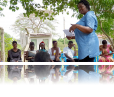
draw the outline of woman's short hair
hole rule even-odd
[[[108,41],[104,40],[103,39],[102,44],[107,44],[107,42]]]
[[[72,44],[73,42],[74,41],[69,41],[68,44]]]
[[[90,10],[90,5],[88,1],[86,0],[82,0],[77,4],[81,3],[85,5],[88,10]]]
[[[17,45],[17,42],[15,41],[13,41],[12,44],[16,43]]]
[[[54,44],[54,43],[58,41],[53,41],[52,43]]]
[[[34,42],[30,42],[29,46],[35,45],[34,44]]]

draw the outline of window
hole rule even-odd
[[[37,39],[31,39],[31,42],[34,42],[35,46],[34,50],[37,50]]]
[[[43,39],[43,40],[45,44],[45,49],[48,50],[49,48],[49,39]]]

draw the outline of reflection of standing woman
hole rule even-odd
[[[75,24],[72,24],[72,25],[69,30],[70,32],[73,31],[74,31],[75,35],[75,37],[68,37],[70,36],[66,37],[70,40],[71,39],[75,39],[78,45],[78,53],[79,61],[82,62],[94,62],[94,58],[99,55],[99,43],[97,35],[96,36],[95,32],[97,29],[97,19],[93,11],[90,11],[90,7],[89,2],[85,0],[81,0],[78,4],[78,8],[80,13],[84,15],[80,20],[80,21]]]

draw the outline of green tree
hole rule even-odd
[[[53,20],[55,15],[59,15],[59,13],[61,13],[62,11],[62,13],[66,11],[67,15],[68,14],[70,13],[67,11],[68,8],[72,10],[73,10],[72,16],[80,19],[83,16],[79,14],[78,10],[77,5],[80,0],[42,0],[43,5],[41,7],[41,4],[33,2],[35,1],[33,0],[10,0],[10,5],[9,9],[12,9],[10,10],[15,11],[19,9],[20,8],[16,5],[19,3],[21,3],[23,8],[26,10],[26,14],[25,12],[24,15],[29,17],[29,15],[35,13],[35,16],[39,16],[42,19],[46,19]],[[101,32],[108,38],[110,43],[111,43],[114,49],[114,45],[113,42],[110,38],[110,35],[112,34],[107,34],[112,32],[106,32],[103,27],[104,26],[102,26],[105,20],[108,22],[111,20],[109,19],[114,19],[114,0],[88,0],[91,6],[91,11],[92,9],[95,13],[97,17],[99,22],[98,25],[100,27],[100,31],[98,32]],[[44,9],[48,9],[53,10],[52,12],[48,13],[45,12]],[[109,27],[110,29],[111,24],[109,23],[110,26]],[[44,10],[41,10],[42,9]]]

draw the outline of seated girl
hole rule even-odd
[[[58,83],[61,79],[61,73],[59,72],[62,65],[55,65],[55,67],[50,71],[50,75],[48,77],[49,80],[53,82],[53,85],[57,85],[57,81]]]
[[[47,50],[45,48],[45,43],[42,41],[39,45],[39,50],[36,52],[44,51],[42,52],[47,52]]]
[[[50,48],[48,52],[50,55],[50,61],[53,62],[53,61],[56,62],[60,62],[59,58],[61,55],[61,51],[59,47],[57,47],[57,41],[53,41],[53,47],[51,49]]]
[[[23,65],[8,65],[8,70],[7,68],[8,72],[8,78],[12,80],[13,80],[14,83],[18,83],[16,82],[21,79],[21,73]]]
[[[100,45],[100,51],[103,53],[99,56],[101,56],[99,60],[99,62],[114,62],[114,60],[111,55],[114,53],[110,53],[110,51],[114,52],[114,51],[111,46],[112,45],[107,45],[107,41],[105,40],[103,40],[102,43],[104,45]]]
[[[9,50],[8,53],[8,57],[7,61],[10,62],[22,62],[21,57],[21,50],[17,48],[17,42],[15,41],[12,42],[13,48],[14,49]]]
[[[63,77],[63,80],[69,84],[67,85],[75,85],[76,81],[76,73],[72,72],[78,70],[78,66],[76,67],[73,65],[69,65],[66,67],[66,71]],[[74,83],[70,80],[74,79]]]
[[[26,52],[26,60],[28,60],[28,62],[34,62],[34,58],[36,54],[36,51],[34,49],[34,45],[35,47],[34,42],[30,42],[29,49],[30,47],[30,50]]]

